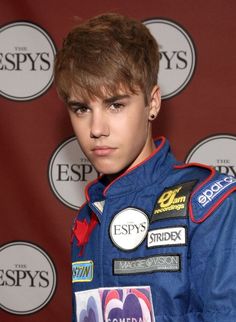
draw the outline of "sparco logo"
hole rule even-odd
[[[152,34],[156,39],[160,47],[160,63],[159,82],[162,94],[162,99],[166,99],[174,96],[184,89],[189,82],[195,69],[196,57],[194,45],[190,37],[184,29],[172,21],[161,19],[152,19],[144,21],[144,23],[149,29]]]
[[[3,245],[0,249],[0,307],[4,310],[17,315],[31,314],[43,308],[47,304],[54,294],[56,285],[56,274],[54,266],[50,258],[42,249],[35,245],[27,242],[22,242],[18,241]]]
[[[213,182],[208,188],[204,190],[198,198],[198,202],[204,207],[210,202],[215,199],[215,197],[223,191],[229,186],[236,182],[236,179],[233,177],[224,177],[226,178]]]
[[[139,246],[143,241],[146,237],[149,224],[149,220],[147,215],[142,211],[138,209],[134,208],[126,208],[115,215],[110,225],[110,236],[115,246],[123,250],[132,250]]]
[[[49,165],[49,179],[50,185],[53,191],[58,198],[66,205],[73,209],[77,209],[83,204],[85,200],[84,195],[84,189],[88,181],[94,180],[98,175],[97,171],[95,169],[84,155],[80,148],[76,138],[72,137],[61,144],[52,155]]]
[[[33,99],[43,94],[50,86],[53,80],[53,62],[56,51],[53,41],[43,29],[33,23],[25,22],[14,22],[1,27],[0,31],[0,94],[6,98],[19,101],[25,101]]]
[[[215,167],[215,169],[223,174],[230,175],[236,177],[236,136],[228,134],[218,134],[220,135],[215,135],[204,139],[198,143],[196,145],[189,153],[186,158],[186,162],[189,163],[193,162],[202,163]]]

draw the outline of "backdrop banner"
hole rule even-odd
[[[118,12],[138,19],[146,25],[160,44],[160,72],[158,81],[160,85],[162,96],[162,107],[159,116],[154,122],[153,137],[164,135],[170,140],[173,151],[178,159],[183,161],[205,163],[214,167],[219,171],[236,177],[236,85],[235,78],[236,62],[235,58],[236,46],[236,2],[232,0],[206,1],[202,0],[194,1],[149,0],[85,1],[45,0],[38,2],[26,0],[1,0],[0,9],[0,136],[1,144],[0,173],[1,180],[0,193],[1,198],[0,253],[0,322],[64,322],[71,321],[71,279],[70,242],[71,228],[77,212],[84,201],[84,189],[87,183],[99,175],[82,152],[73,133],[66,108],[57,95],[53,80],[53,64],[55,55],[63,40],[72,27],[90,17],[105,12]]]

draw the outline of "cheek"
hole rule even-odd
[[[83,121],[82,123],[81,120],[77,118],[74,114],[70,114],[70,118],[73,130],[77,137],[78,136],[83,137],[82,134],[83,132],[85,135],[86,131],[86,127]]]
[[[147,114],[145,110],[140,110],[137,106],[137,110],[133,108],[132,111],[134,113],[128,113],[123,115],[119,118],[115,120],[113,128],[120,131],[121,134],[121,132],[125,132],[129,134],[130,135],[137,135],[137,132],[142,131],[146,131],[149,121],[148,123],[148,118]]]
[[[78,123],[78,121],[74,120],[71,119],[71,122],[74,133],[77,138],[78,142],[84,152],[86,149],[87,146],[88,148],[89,134],[87,128]]]
[[[146,129],[146,124],[142,122],[138,123],[134,122],[136,123],[129,123],[129,126],[127,132],[120,130],[121,134],[121,145],[122,143],[124,153],[129,160],[132,161],[136,158],[137,158],[143,149],[147,140],[147,135],[148,131]]]
[[[148,121],[145,114],[143,114],[142,117],[137,118],[130,118],[128,123],[127,126],[127,135],[134,140],[134,144],[137,141],[145,141],[146,139],[148,127],[149,122]]]

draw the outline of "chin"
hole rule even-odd
[[[116,171],[112,170],[114,171],[110,170],[110,171],[106,169],[96,169],[99,173],[104,175],[111,176],[115,176],[120,174],[121,172],[122,174],[122,170],[120,171]]]
[[[121,167],[120,168],[112,166],[104,166],[104,165],[100,167],[95,165],[94,166],[99,173],[104,175],[113,176],[118,176],[123,172],[127,169],[125,167],[125,169]]]

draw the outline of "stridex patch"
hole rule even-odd
[[[90,282],[93,280],[94,264],[92,260],[87,260],[89,261],[81,261],[73,262],[72,265],[72,283],[81,282]]]
[[[177,272],[181,271],[181,258],[179,254],[161,254],[157,255],[146,257],[131,259],[113,259],[113,271],[114,275],[124,275],[141,274],[145,273],[164,272]]]
[[[193,181],[187,182],[167,188],[164,191],[161,196],[157,200],[153,212],[151,219],[151,223],[162,219],[173,218],[187,218],[187,213],[188,203],[191,192],[197,181],[195,180]]]
[[[149,248],[167,246],[177,246],[186,245],[187,243],[187,227],[183,226],[178,226],[174,227],[171,227],[161,228],[149,231],[148,233],[147,242],[147,247]]]

